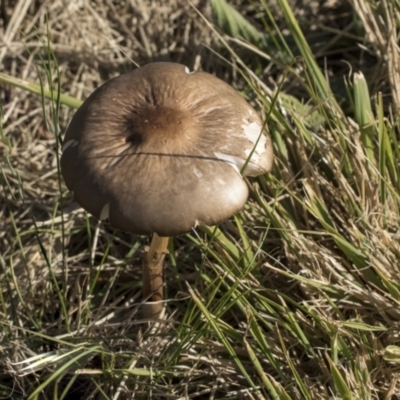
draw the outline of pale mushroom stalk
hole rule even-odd
[[[154,232],[149,250],[143,260],[143,297],[145,301],[143,308],[143,314],[145,318],[154,319],[158,318],[161,314],[164,308],[163,297],[163,263],[165,256],[168,252],[168,247],[169,237],[160,237]]]

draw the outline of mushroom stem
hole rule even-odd
[[[146,302],[143,307],[143,314],[145,318],[155,319],[159,317],[164,307],[162,300],[163,300],[163,260],[168,252],[167,248],[169,239],[168,237],[160,237],[154,232],[149,250],[144,258],[143,267],[143,297]]]

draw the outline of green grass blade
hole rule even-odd
[[[43,93],[44,97],[51,100],[56,100],[58,95],[51,90],[43,87],[41,85],[26,81],[9,75],[5,73],[0,73],[0,82],[3,82],[12,86],[20,88],[34,94],[40,95]],[[73,97],[64,94],[60,94],[59,99],[60,104],[62,104],[68,107],[75,109],[79,108],[82,103],[82,101]]]

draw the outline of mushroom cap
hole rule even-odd
[[[161,236],[171,236],[188,232],[199,224],[211,226],[225,220],[243,208],[248,196],[248,188],[242,176],[254,176],[268,172],[271,168],[273,158],[271,142],[268,136],[262,132],[262,121],[253,108],[230,86],[212,75],[204,72],[190,72],[184,65],[160,62],[146,65],[126,74],[111,79],[94,91],[77,111],[68,126],[64,141],[61,165],[62,173],[67,186],[74,194],[76,201],[90,213],[101,219],[108,218],[113,228],[138,234],[156,233]]]

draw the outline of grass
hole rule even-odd
[[[276,399],[398,399],[400,366],[399,199],[398,97],[397,54],[399,8],[391,1],[336,0],[316,7],[279,0],[275,2],[211,2],[213,9],[177,0],[165,6],[154,1],[120,5],[98,0],[94,6],[32,1],[2,7],[0,32],[5,46],[0,48],[1,71],[0,218],[2,228],[0,234],[0,396],[16,399]],[[249,181],[251,196],[243,211],[227,222],[174,239],[166,265],[168,319],[153,327],[140,318],[140,264],[148,239],[114,231],[106,224],[100,224],[76,205],[61,180],[58,160],[62,134],[75,108],[101,81],[132,68],[131,59],[139,63],[169,59],[212,72],[235,86],[262,112],[273,140],[276,158],[272,174]]]

